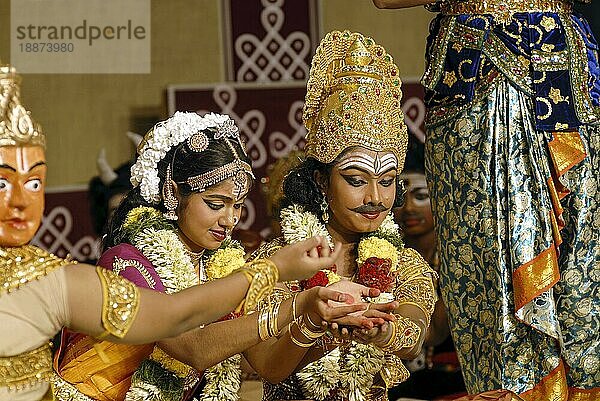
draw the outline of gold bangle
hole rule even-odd
[[[278,330],[278,315],[281,303],[280,300],[273,305],[269,307],[269,315],[268,320],[269,324],[268,325],[270,337],[276,337],[280,335],[280,330]]]
[[[304,319],[300,319],[300,320],[297,324],[301,334],[310,340],[315,340],[321,337],[325,334],[325,331],[321,331],[317,332],[310,330],[310,329],[303,320]]]
[[[394,341],[395,341],[397,333],[396,328],[395,322],[390,322],[389,326],[391,330],[391,335],[384,345],[380,346],[380,348],[385,349],[389,348]]]
[[[298,318],[296,311],[296,301],[298,294],[299,293],[295,292],[292,297],[292,311],[293,321],[296,321]]]
[[[296,321],[292,321],[288,326],[288,330],[291,339],[294,344],[302,348],[308,348],[315,344],[316,340],[308,343],[304,343],[294,337],[292,330],[292,325],[294,324],[298,325]]]
[[[262,341],[264,341],[270,338],[269,333],[267,322],[269,311],[269,307],[262,309],[261,311],[258,318],[258,325],[259,337],[260,337]]]
[[[316,330],[321,330],[325,331],[322,327],[322,325],[319,325],[313,322],[311,318],[309,313],[307,313],[303,316],[306,316],[306,319],[309,324]]]
[[[380,348],[385,352],[390,353],[394,353],[404,348],[412,348],[417,344],[421,333],[421,328],[409,318],[395,314],[396,320],[393,324],[393,334],[389,341],[383,346]]]
[[[237,271],[244,273],[250,284],[245,299],[235,310],[239,312],[243,306],[244,315],[253,312],[260,301],[272,291],[279,278],[279,273],[275,264],[270,259],[258,259],[251,262],[247,263]]]

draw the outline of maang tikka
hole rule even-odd
[[[163,198],[163,202],[166,209],[166,212],[163,214],[166,219],[174,221],[178,220],[178,217],[176,213],[176,210],[179,204],[178,200],[175,196],[173,190],[173,184],[171,167],[170,163],[167,167],[166,178],[164,183],[162,192]]]

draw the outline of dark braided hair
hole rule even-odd
[[[214,139],[214,131],[210,129],[203,130],[209,140],[209,146],[201,152],[196,152],[191,149],[186,141],[170,149],[165,156],[158,163],[157,168],[160,181],[159,188],[163,188],[166,177],[167,166],[172,162],[172,180],[177,183],[180,196],[187,197],[194,192],[189,185],[185,182],[188,178],[208,172],[234,161],[235,157],[226,141],[233,146],[239,158],[251,166],[251,161],[243,149],[241,144],[238,140],[228,138]],[[139,186],[129,192],[115,211],[108,226],[107,234],[103,239],[103,251],[122,242],[130,242],[127,238],[122,237],[121,228],[130,210],[141,206],[152,207],[162,212],[166,211],[163,201],[156,205],[147,201],[142,197]]]
[[[333,166],[349,151],[354,148],[349,148],[338,156],[333,162],[326,164],[319,161],[311,157],[306,158],[300,165],[291,171],[285,179],[283,185],[283,189],[284,195],[281,202],[281,209],[285,208],[294,204],[302,206],[305,210],[316,215],[322,221],[321,204],[323,197],[321,189],[315,179],[315,172],[319,172],[324,178],[329,179]],[[405,188],[402,179],[396,178],[396,194],[392,208],[401,207],[404,203]]]

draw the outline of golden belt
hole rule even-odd
[[[572,13],[572,3],[565,0],[473,0],[455,1],[442,1],[440,6],[442,14],[448,15],[471,14],[494,14],[503,16],[508,14],[534,12],[568,13]]]
[[[0,357],[0,387],[8,387],[12,389],[20,389],[44,381],[48,381],[51,377],[53,372],[52,365],[52,358],[51,349],[48,343],[36,349],[15,356],[5,357]]]

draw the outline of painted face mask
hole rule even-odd
[[[44,206],[44,191],[46,176],[46,166],[44,150],[39,146],[7,146],[0,148],[0,245],[5,246],[18,246],[26,244],[32,239],[41,222]]]

